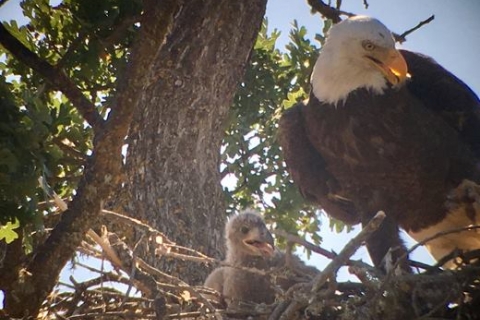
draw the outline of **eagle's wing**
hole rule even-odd
[[[320,205],[330,215],[337,219],[349,224],[355,224],[361,221],[360,217],[353,204],[350,200],[342,196],[342,192],[340,187],[334,178],[327,170],[324,159],[313,147],[310,142],[305,131],[304,115],[303,114],[305,106],[303,103],[298,103],[283,114],[280,120],[278,138],[287,166],[288,170],[303,196],[308,200]]]
[[[425,106],[436,113],[458,132],[461,139],[468,144],[476,157],[480,159],[480,103],[478,97],[467,85],[429,57],[416,53],[405,50],[400,50],[406,61],[411,78],[408,82],[407,86],[410,92],[423,102]]]

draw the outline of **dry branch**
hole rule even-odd
[[[406,36],[412,33],[420,28],[425,25],[429,23],[434,20],[435,16],[433,15],[428,18],[420,22],[414,27],[403,32],[402,34],[398,35],[395,34],[395,38],[397,42],[402,43],[406,41]]]
[[[335,276],[340,267],[346,264],[349,259],[363,244],[373,232],[375,232],[386,217],[385,213],[383,211],[379,211],[375,216],[362,230],[359,234],[347,243],[347,244],[338,255],[314,280],[312,288],[312,292],[316,292],[320,290],[328,279],[333,276]]]
[[[271,232],[277,236],[279,236],[285,238],[288,242],[292,242],[300,245],[313,252],[317,253],[330,259],[334,259],[337,255],[337,254],[331,251],[326,250],[307,241],[297,236],[292,235],[288,233],[283,230],[274,230]]]
[[[340,10],[340,6],[337,6],[337,8],[328,5],[322,1],[320,0],[308,0],[308,3],[311,7],[313,12],[317,12],[319,13],[324,17],[331,20],[335,23],[342,21],[341,16],[344,15],[348,17],[354,16],[354,14]]]
[[[320,0],[308,0],[308,4],[312,7],[312,12],[316,12],[320,13],[323,17],[331,20],[335,23],[342,21],[341,16],[352,17],[357,15],[355,14],[341,10],[342,1],[337,1],[336,7],[331,6]],[[434,20],[434,14],[428,18],[420,22],[414,27],[405,31],[401,34],[393,33],[396,42],[402,43],[405,42],[408,35]],[[369,5],[367,0],[363,0],[363,4],[366,9]]]

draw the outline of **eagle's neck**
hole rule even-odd
[[[235,254],[229,251],[226,258],[225,262],[229,264],[238,266],[255,268],[262,269],[266,269],[268,265],[268,259],[264,257],[260,256],[255,256],[241,252],[236,251]]]
[[[376,94],[382,94],[387,87],[387,81],[379,71],[374,69],[369,65],[364,63],[363,58],[359,57],[358,59],[352,58],[352,53],[338,53],[338,50],[333,51],[327,42],[323,47],[319,57],[314,67],[311,78],[312,90],[317,99],[321,102],[337,105],[346,100],[349,94],[355,90],[361,88],[365,88]]]

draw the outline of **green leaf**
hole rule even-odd
[[[0,240],[4,239],[4,241],[8,244],[9,244],[19,237],[18,233],[13,230],[16,229],[20,227],[20,224],[18,219],[17,219],[12,223],[13,222],[8,222],[4,225],[0,226]]]

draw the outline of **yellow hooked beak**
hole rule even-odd
[[[373,65],[381,71],[389,83],[393,85],[399,84],[403,82],[411,76],[408,73],[408,68],[405,60],[399,51],[394,49],[379,50],[366,57]]]

